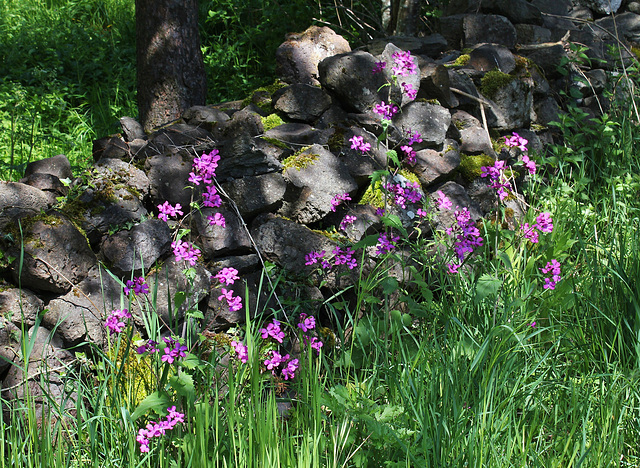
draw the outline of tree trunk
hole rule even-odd
[[[421,4],[421,0],[382,0],[382,23],[388,35],[401,35],[408,36],[415,35],[418,29],[420,10]]]
[[[137,97],[140,122],[146,131],[150,131],[159,126],[178,119],[186,109],[194,105],[204,105],[206,98],[206,79],[198,29],[198,0],[136,0],[137,92]]]

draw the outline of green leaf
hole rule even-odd
[[[387,295],[392,293],[396,291],[398,287],[398,282],[396,278],[392,277],[388,277],[381,281],[381,286],[384,294]]]
[[[388,151],[387,152],[387,156],[395,165],[399,167],[400,166],[400,162],[396,151],[394,150],[390,150]]]
[[[195,396],[195,388],[193,378],[191,375],[185,372],[181,372],[178,374],[170,377],[168,381],[169,385],[180,395],[189,399]]]
[[[378,242],[379,235],[377,234],[372,234],[374,235],[369,235],[363,238],[357,243],[353,246],[354,251],[355,250],[368,247],[375,246]]]
[[[179,291],[175,293],[174,297],[174,301],[175,308],[179,308],[184,302],[186,299],[186,292],[182,291]]]
[[[141,416],[151,410],[158,414],[163,414],[170,405],[171,401],[166,393],[154,392],[146,397],[138,406],[131,417],[133,421],[137,420]]]
[[[478,280],[476,287],[476,300],[479,302],[488,297],[496,295],[498,291],[502,284],[502,280],[498,278],[493,277],[487,274],[483,274]]]
[[[406,231],[404,227],[403,228],[402,223],[400,219],[397,215],[391,214],[389,215],[383,216],[382,220],[385,225],[396,229],[403,233],[406,238]]]

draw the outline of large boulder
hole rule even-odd
[[[58,293],[65,293],[85,278],[90,268],[96,264],[96,258],[87,240],[71,221],[64,216],[57,213],[39,215],[26,219],[22,225],[22,238],[17,227],[12,228],[16,239],[10,249],[11,254],[15,259],[11,265],[11,272],[15,281],[30,289]],[[23,256],[22,263],[18,260]]]
[[[280,45],[276,51],[276,71],[281,80],[288,83],[298,83],[316,86],[320,84],[318,80],[318,65],[323,59],[338,54],[346,53],[351,51],[349,44],[345,39],[326,27],[312,26],[300,34],[289,34],[284,43]]]

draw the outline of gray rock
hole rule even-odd
[[[630,12],[625,12],[615,16],[615,20],[610,16],[605,17],[596,21],[595,24],[615,35],[619,35],[629,42],[637,43],[640,42],[640,15]],[[596,28],[592,28],[596,33],[598,37],[604,38],[606,36],[604,32]]]
[[[473,81],[467,74],[452,70],[448,70],[449,77],[454,98],[454,102],[452,103],[452,107],[457,107],[469,110],[477,108],[478,102],[461,94],[455,92],[454,90],[458,90],[475,97],[480,98],[480,94]]]
[[[380,55],[389,43],[391,43],[403,50],[410,51],[413,55],[417,55],[431,57],[437,57],[447,49],[447,40],[440,34],[432,34],[425,37],[401,36],[391,36],[384,38],[376,38],[367,44],[367,50],[373,55]]]
[[[222,158],[217,169],[218,180],[223,181],[230,179],[282,171],[281,161],[290,151],[270,143],[260,138],[253,138],[247,135],[242,135],[239,137],[229,141],[225,144],[221,151]]]
[[[329,213],[332,199],[335,195],[352,192],[358,188],[356,183],[341,160],[330,152],[318,145],[314,145],[296,156],[285,169],[284,176],[289,184],[283,205],[279,213],[304,224],[312,223],[321,219]]]
[[[464,36],[463,24],[466,14],[452,14],[447,16],[441,17],[439,21],[440,25],[440,32],[447,42],[449,48],[456,50],[461,50],[464,46]]]
[[[418,178],[421,184],[426,187],[432,184],[437,183],[450,177],[459,166],[461,161],[460,154],[457,143],[452,140],[446,140],[444,151],[440,152],[430,149],[425,149],[416,152],[416,163],[411,170],[418,176]]]
[[[516,42],[516,32],[515,28],[508,19],[503,16],[497,15],[491,15],[471,14],[464,17],[462,24],[464,35],[464,43],[466,47],[471,47],[477,44],[488,43],[492,43],[502,45],[509,49],[514,49]]]
[[[214,135],[221,131],[226,123],[230,118],[228,114],[221,110],[213,107],[205,106],[192,106],[183,113],[182,117],[189,125],[198,126],[202,126],[214,134]]]
[[[20,364],[20,357],[22,352],[21,345],[21,337],[22,333],[21,329],[13,323],[7,320],[0,315],[0,372],[4,372],[7,367],[15,363],[18,367]],[[25,332],[29,327],[25,324]]]
[[[141,124],[136,120],[130,117],[125,116],[120,118],[120,124],[122,128],[125,137],[125,141],[130,142],[136,139],[146,139],[146,134]]]
[[[314,144],[327,145],[335,130],[329,128],[325,129],[317,129],[307,124],[301,123],[285,123],[266,131],[263,136],[266,140],[274,139],[291,147],[297,148]]]
[[[493,44],[481,44],[473,49],[470,54],[468,65],[479,71],[487,72],[496,69],[504,73],[510,73],[516,69],[515,56],[505,47]]]
[[[225,139],[234,139],[240,137],[261,135],[264,131],[264,126],[260,114],[250,107],[248,107],[234,113],[230,120],[226,122],[220,132]]]
[[[112,310],[123,308],[121,300],[122,285],[111,276],[104,268],[95,266],[89,273],[86,278],[75,287],[72,291],[49,302],[42,324],[50,329],[54,329],[63,341],[65,347],[73,347],[85,343],[92,343],[102,348],[106,345],[108,332],[104,324],[107,316],[111,314]]]
[[[402,107],[413,101],[402,90],[401,85],[405,84],[411,86],[415,91],[419,91],[421,74],[417,69],[417,73],[406,76],[397,76],[397,86],[394,81],[394,77],[393,68],[395,64],[394,54],[401,53],[405,51],[392,43],[388,43],[379,58],[379,61],[385,62],[387,65],[382,72],[383,75],[390,86],[385,87],[384,92],[380,97],[384,101],[397,103]],[[418,65],[414,58],[414,64]]]
[[[259,250],[266,259],[292,272],[300,274],[308,274],[316,268],[312,266],[305,266],[305,256],[312,251],[322,251],[331,252],[337,244],[327,237],[312,231],[308,228],[295,222],[269,214],[258,216],[252,225],[251,232]]]
[[[188,181],[190,172],[193,170],[192,165],[193,159],[181,153],[175,154],[158,155],[147,158],[145,165],[145,171],[149,180],[150,194],[153,206],[156,206],[166,201],[173,205],[180,204],[184,212],[188,212],[193,191],[189,189],[190,185]],[[200,192],[196,191],[196,195]]]
[[[460,151],[467,154],[473,154],[484,153],[495,158],[495,153],[489,135],[478,119],[464,111],[456,111],[452,116],[452,130],[454,127],[457,138],[460,142]]]
[[[33,293],[27,289],[10,288],[0,291],[0,316],[5,320],[19,327],[23,324],[27,327],[33,326],[38,315],[44,308],[44,302]]]
[[[636,14],[640,14],[640,3],[638,2],[631,2],[627,5],[627,9],[632,12]]]
[[[6,227],[20,217],[36,214],[50,206],[50,197],[42,191],[34,187],[21,183],[0,181],[0,229],[5,230]]]
[[[61,154],[60,155],[31,162],[26,167],[24,176],[27,177],[32,174],[39,173],[51,174],[61,179],[69,179],[73,177],[69,160],[65,155]]]
[[[280,173],[271,173],[261,175],[244,177],[239,179],[235,179],[227,183],[223,184],[223,188],[232,201],[234,200],[241,214],[246,217],[251,218],[263,212],[274,211],[280,206],[288,184]]]
[[[273,100],[275,109],[280,111],[287,115],[290,119],[299,120],[305,122],[313,122],[321,116],[331,105],[331,98],[325,91],[318,87],[302,84],[293,84],[274,93]]]
[[[215,209],[205,208],[195,218],[195,227],[199,237],[198,245],[201,247],[205,258],[212,259],[216,257],[246,253],[252,249],[252,244],[242,221],[233,210],[221,209]],[[225,226],[210,225],[206,217],[212,216],[215,212],[219,212],[225,218]]]
[[[34,173],[20,180],[20,182],[31,186],[43,191],[43,192],[48,198],[48,205],[52,206],[58,202],[58,198],[63,197],[69,192],[69,187],[64,185],[57,176],[51,174],[41,173]]]
[[[527,24],[540,25],[543,21],[540,9],[525,0],[482,0],[481,4],[483,12],[497,15],[501,15],[505,17],[514,24],[518,24],[523,23]]]
[[[451,122],[451,114],[447,109],[441,106],[424,102],[416,102],[414,101],[403,108],[402,112],[396,115],[393,120],[394,125],[400,132],[402,139],[408,132],[415,133],[419,133],[423,140],[422,147],[431,146],[437,146],[442,144],[446,136],[447,131]],[[401,142],[397,135],[392,135],[394,142]],[[415,149],[421,146],[414,146]]]
[[[346,215],[355,216],[356,220],[352,223],[348,225],[344,231],[345,235],[353,242],[356,243],[362,239],[365,235],[372,234],[381,230],[383,226],[381,221],[381,217],[376,214],[377,209],[370,205],[360,205],[360,204],[347,210]]]
[[[616,13],[622,4],[622,0],[577,0],[577,2],[596,12],[600,14],[609,15],[612,13]],[[619,16],[616,17],[619,18]]]
[[[420,67],[420,86],[417,99],[437,99],[443,106],[452,107],[453,98],[451,94],[449,73],[446,68],[442,64],[429,63]]]
[[[547,28],[540,26],[528,24],[516,24],[515,26],[517,34],[517,40],[518,44],[537,44],[551,42],[552,38],[551,31]]]
[[[531,88],[521,80],[515,79],[504,86],[498,89],[489,102],[487,113],[487,119],[489,127],[501,130],[507,130],[527,126],[530,121],[530,116],[532,105],[532,92]]]
[[[453,206],[451,210],[437,209],[435,219],[437,229],[446,229],[455,225],[456,221],[454,213],[456,209],[468,208],[472,219],[476,221],[481,218],[483,214],[475,202],[472,201],[464,187],[454,182],[450,181],[442,185],[438,190],[442,191],[451,201]],[[434,201],[437,196],[436,191],[430,195]]]
[[[327,27],[312,26],[300,34],[289,34],[284,43],[280,45],[276,51],[276,72],[282,81],[289,83],[298,83],[319,86],[318,75],[318,65],[322,60],[337,54],[347,53],[351,51],[349,44],[346,40]]]
[[[549,96],[540,100],[535,100],[534,102],[532,115],[531,119],[534,123],[545,126],[554,121],[559,122],[560,109],[557,102],[553,97]]]
[[[387,164],[387,157],[386,153],[388,149],[384,143],[378,142],[376,137],[359,126],[354,126],[344,131],[344,135],[341,147],[339,151],[340,156],[349,173],[360,187],[368,184],[370,175],[375,171],[384,169]],[[371,145],[371,150],[364,154],[360,151],[351,148],[351,144],[349,140],[355,136],[362,136],[363,142]]]
[[[380,89],[386,82],[383,73],[372,74],[373,70],[377,61],[373,55],[362,51],[358,51],[350,53],[335,55],[324,60],[318,65],[319,79],[323,86],[337,96],[344,108],[362,113],[369,111],[373,106],[381,101],[388,101],[386,89]]]
[[[109,136],[93,140],[92,150],[93,160],[97,161],[103,158],[126,159],[130,159],[132,155],[128,144],[121,136]]]
[[[519,53],[533,62],[544,71],[547,78],[557,77],[560,76],[558,69],[567,57],[566,52],[561,44],[544,44],[543,47],[529,48],[520,48]]]
[[[119,276],[129,276],[133,271],[137,277],[145,270],[150,269],[158,259],[169,251],[171,240],[171,233],[167,223],[159,219],[151,219],[134,226],[129,230],[120,231],[106,238],[101,247],[101,253],[111,267],[112,271]]]
[[[215,142],[213,135],[204,128],[180,123],[177,123],[161,129],[151,134],[148,139],[148,143],[137,153],[136,157],[147,157],[168,154],[174,154],[186,147],[190,147],[192,152],[198,153],[209,150]]]
[[[98,161],[94,166],[95,174],[94,178],[104,181],[106,178],[116,185],[120,185],[132,188],[138,193],[140,197],[145,197],[149,194],[150,188],[150,183],[148,178],[144,172],[133,165],[120,159],[104,158]]]
[[[69,291],[73,286],[85,278],[90,268],[96,263],[96,259],[86,239],[68,219],[61,215],[53,213],[45,216],[39,216],[26,220],[22,227],[23,239],[18,238],[8,252],[17,259],[11,264],[11,272],[15,281],[30,289],[62,293]],[[18,262],[21,246],[23,250],[24,258],[21,267]]]

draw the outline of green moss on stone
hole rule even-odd
[[[265,117],[261,117],[261,119],[265,132],[272,129],[285,123],[281,117],[274,113],[272,113]]]
[[[497,70],[494,70],[487,72],[481,81],[481,93],[485,96],[491,99],[495,96],[498,91],[506,86],[513,81],[515,77]]]
[[[459,168],[461,174],[467,181],[471,181],[479,177],[482,173],[481,167],[486,166],[493,166],[495,162],[495,159],[485,154],[478,155],[461,155],[461,162]]]
[[[304,147],[297,152],[287,158],[283,162],[283,169],[292,168],[290,167],[300,170],[305,168],[312,164],[319,158],[318,154],[307,152],[312,146]]]
[[[452,64],[452,66],[464,66],[468,63],[470,59],[470,55],[468,54],[461,54]]]

